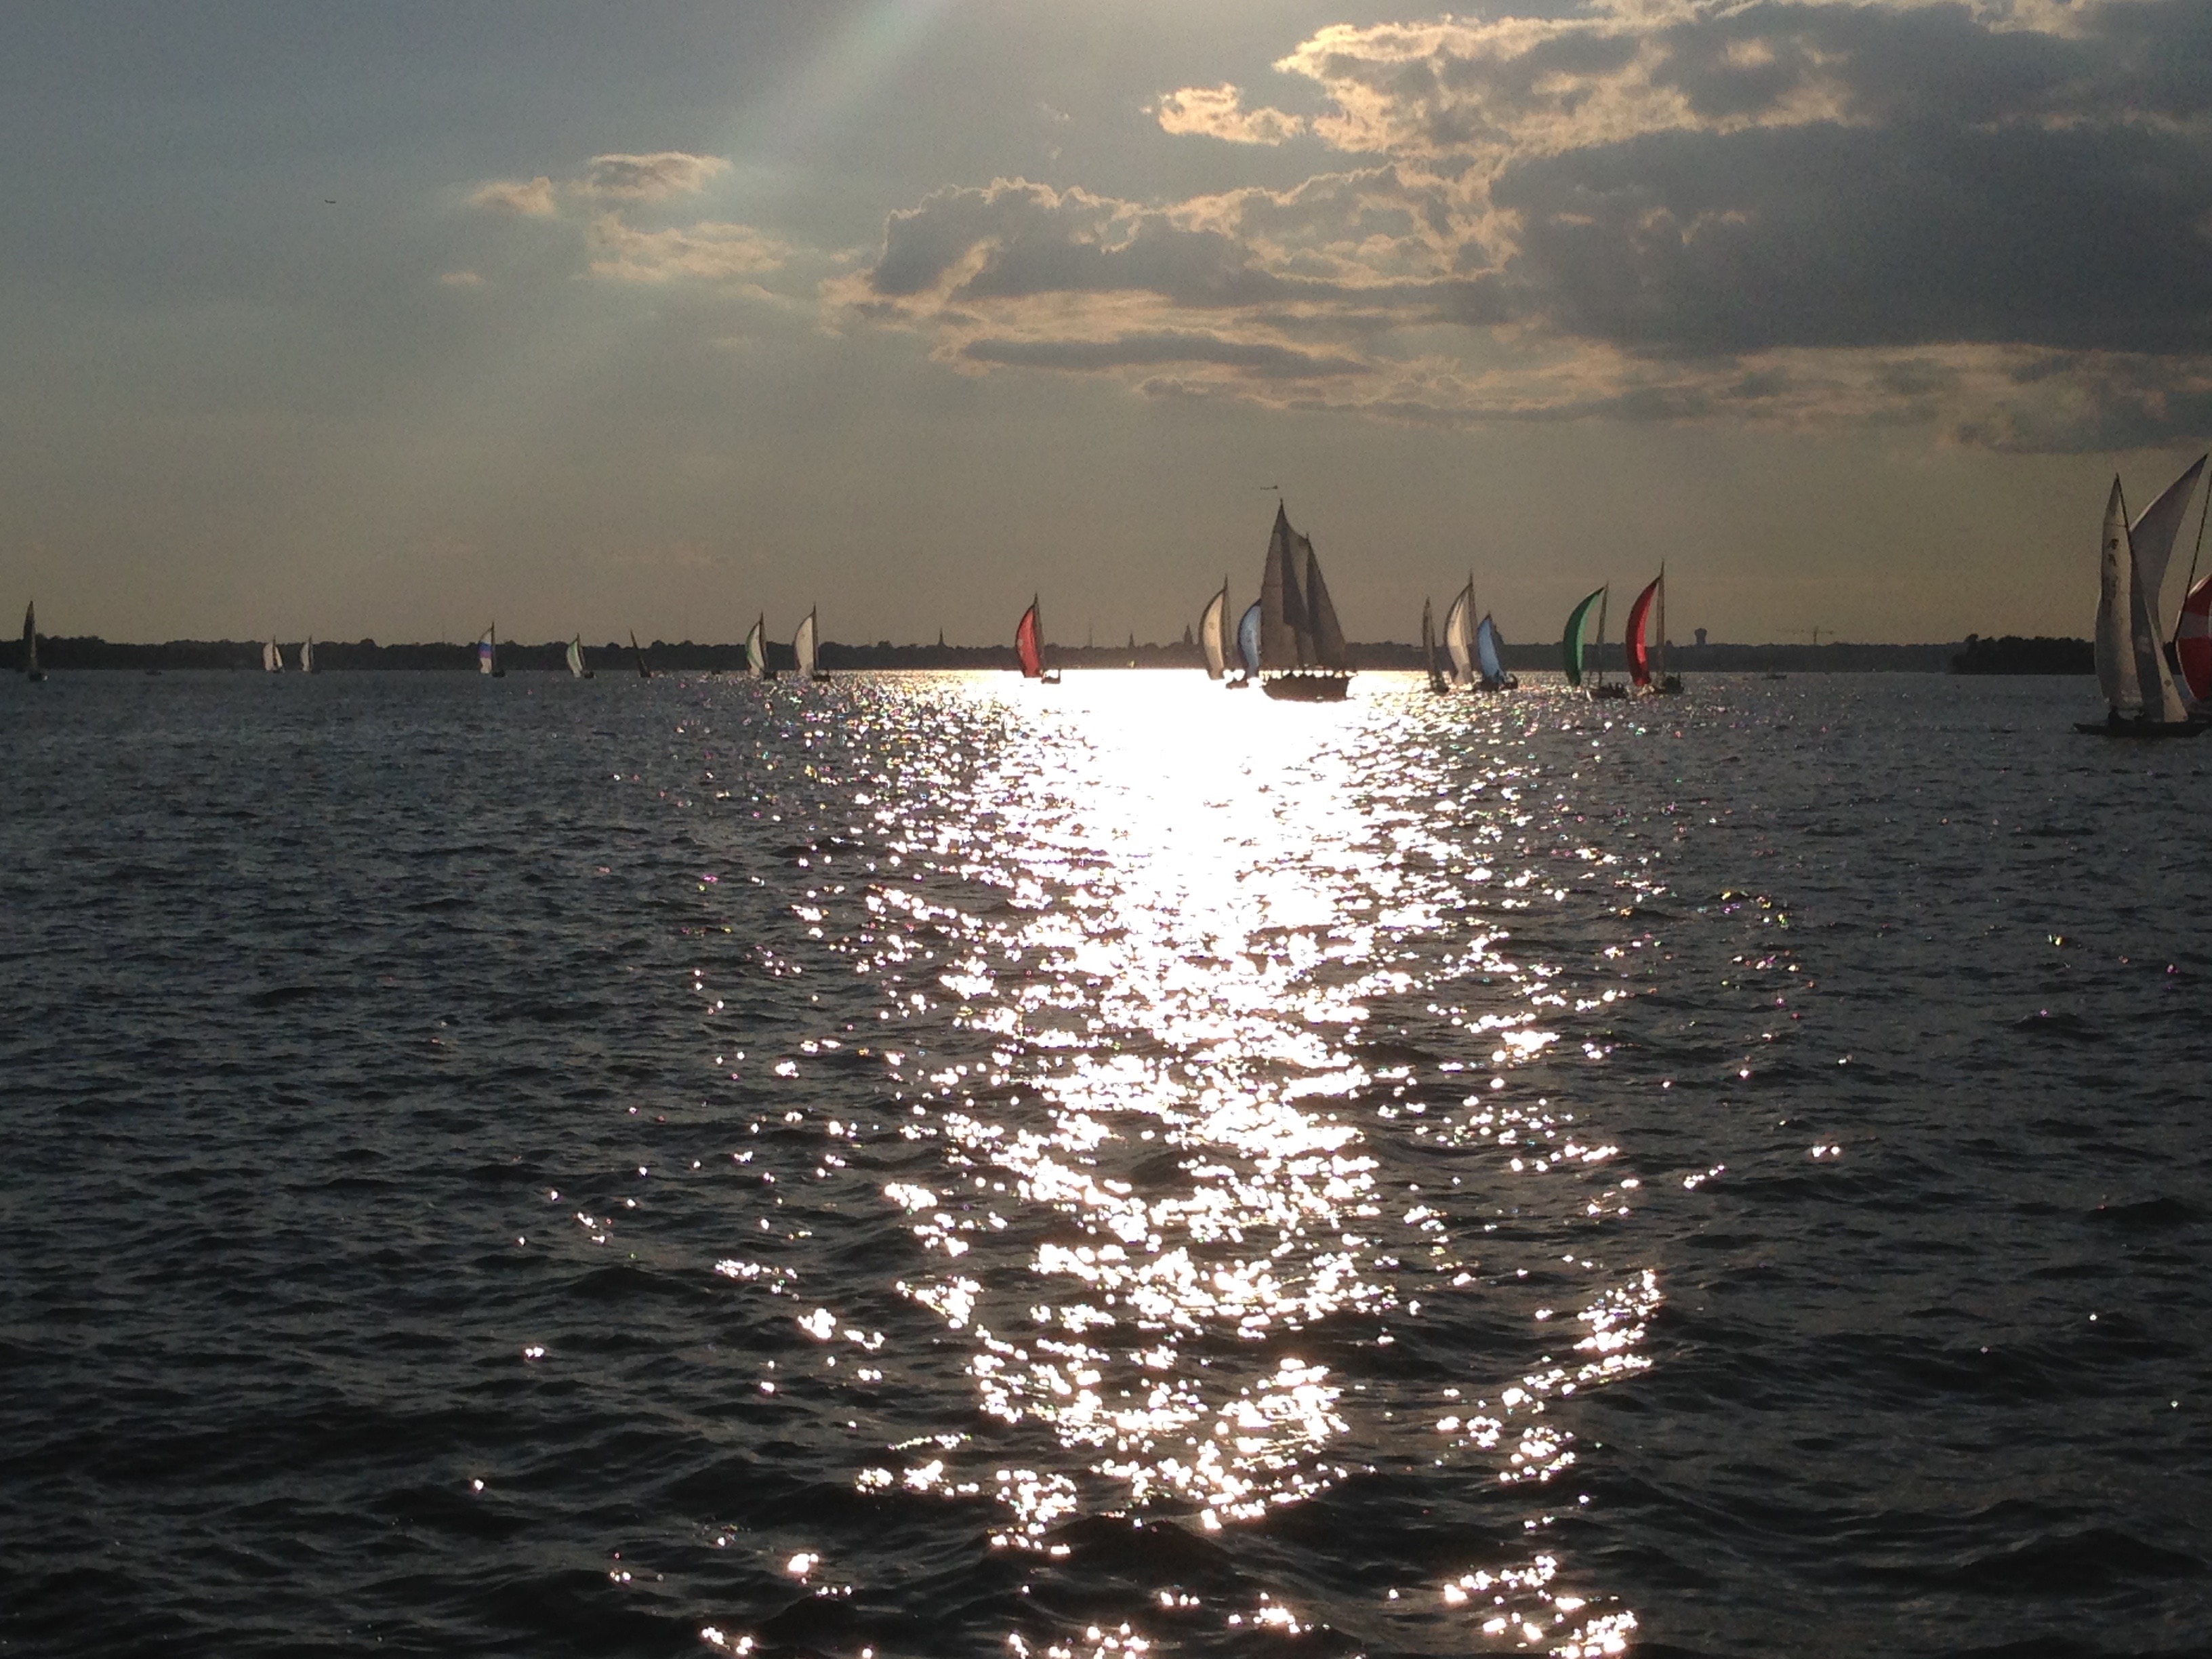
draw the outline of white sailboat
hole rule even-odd
[[[586,665],[584,658],[579,633],[568,646],[566,652],[567,665],[573,678],[593,678],[593,672]]]
[[[1474,682],[1474,586],[1471,574],[1468,583],[1454,598],[1447,610],[1443,629],[1443,640],[1450,661],[1452,678],[1456,684],[1468,686]]]
[[[314,644],[311,635],[302,644],[299,655],[299,672],[307,674],[312,674],[317,672],[315,666]]]
[[[2098,735],[2137,738],[2195,736],[2208,722],[2191,717],[2166,663],[2160,598],[2178,529],[2206,461],[2201,457],[2130,526],[2120,479],[2115,477],[2106,510],[2100,562],[2100,599],[2094,645],[2096,670],[2108,712],[2104,722],[2077,722],[2076,731]]]
[[[495,631],[495,625],[489,626],[478,642],[478,671],[481,676],[504,677],[505,670],[498,665]]]
[[[793,648],[797,675],[811,682],[825,683],[830,678],[830,674],[818,667],[818,628],[816,611],[811,608],[808,615],[803,619],[794,635]]]
[[[262,650],[262,660],[264,672],[270,673],[280,673],[283,672],[284,665],[281,648],[272,637],[264,642]]]
[[[768,666],[765,655],[764,632],[764,612],[749,631],[745,641],[745,651],[748,675],[757,682],[775,678],[775,671]]]

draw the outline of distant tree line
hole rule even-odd
[[[1899,672],[1978,673],[2086,673],[2092,671],[2089,644],[2082,640],[1968,637],[1964,646],[1853,644],[1669,645],[1666,666],[1675,672]],[[156,644],[112,642],[94,636],[40,636],[40,664],[50,670],[222,670],[261,672],[260,641],[175,641]],[[1018,665],[1011,645],[896,644],[883,640],[872,644],[822,642],[819,664],[827,670],[898,669],[1013,670]],[[368,640],[315,641],[316,666],[322,671],[475,671],[478,657],[476,643],[428,642],[384,645]],[[1130,641],[1120,646],[1048,644],[1048,660],[1066,669],[1200,667],[1200,647],[1187,639],[1164,644]],[[741,672],[745,666],[743,645],[655,641],[639,648],[653,672]],[[1417,670],[1425,660],[1417,644],[1379,641],[1349,647],[1354,667]],[[563,671],[567,642],[500,643],[500,665],[514,671]],[[1516,672],[1556,668],[1561,659],[1557,642],[1507,644],[1504,659]],[[585,646],[587,665],[601,673],[635,672],[636,660],[627,641]],[[1614,641],[1589,648],[1586,665],[1611,674],[1625,672],[1622,647]],[[769,643],[766,651],[769,666],[787,672],[796,665],[789,643]],[[9,641],[0,653],[8,667],[20,667],[21,643]],[[279,641],[289,669],[297,665],[300,641]]]

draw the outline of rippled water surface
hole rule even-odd
[[[825,687],[613,677],[74,675],[0,687],[0,886],[8,920],[0,1051],[0,1652],[840,1655],[2168,1654],[2203,1652],[2212,1630],[2212,1306],[2209,743],[2141,748],[2075,737],[2087,683],[1878,677],[1707,681],[1650,705],[1426,696],[1406,677],[1364,675],[1344,707],[1281,705],[1176,673],[1096,673],[1047,690],[1003,677],[855,676]]]

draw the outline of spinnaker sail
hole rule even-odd
[[[1239,622],[1237,636],[1238,654],[1248,677],[1257,677],[1261,666],[1261,641],[1262,621],[1262,606],[1256,599],[1243,614]]]
[[[810,680],[817,677],[817,626],[816,611],[811,609],[794,634],[793,648],[798,676]]]
[[[1601,587],[1589,594],[1574,608],[1568,620],[1563,637],[1563,665],[1569,686],[1579,687],[1583,682],[1585,635],[1589,611],[1605,599],[1608,589]]]
[[[1043,676],[1042,623],[1038,601],[1034,596],[1031,605],[1024,611],[1017,625],[1015,644],[1021,672],[1025,678],[1041,679]]]
[[[1475,631],[1475,651],[1482,684],[1487,690],[1505,689],[1510,679],[1503,665],[1501,643],[1492,617],[1486,612]]]
[[[1198,633],[1208,678],[1215,681],[1225,678],[1229,647],[1226,624],[1227,592],[1225,580],[1221,588],[1209,600],[1200,619]]]
[[[1632,604],[1626,627],[1624,648],[1630,680],[1638,690],[1650,688],[1652,681],[1651,647],[1647,636],[1647,625],[1654,604],[1662,590],[1663,574],[1646,586]]]
[[[2175,641],[2176,652],[2187,696],[2201,708],[2212,703],[2212,575],[2208,575],[2188,590],[2183,604]]]
[[[1454,679],[1463,686],[1471,683],[1474,678],[1473,622],[1474,592],[1471,576],[1468,584],[1455,596],[1446,612],[1442,637],[1450,662]]]

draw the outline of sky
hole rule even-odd
[[[0,591],[37,599],[42,632],[122,639],[555,637],[736,640],[761,612],[778,637],[817,605],[827,639],[999,642],[1034,592],[1056,640],[1176,638],[1224,578],[1239,605],[1254,594],[1278,490],[1318,550],[1351,636],[1404,639],[1468,576],[1508,640],[1553,637],[1580,594],[1607,581],[1623,597],[1665,565],[1676,638],[1900,641],[2090,630],[2104,498],[2116,471],[2140,509],[2212,438],[2212,7],[2199,0],[1508,1],[1460,15],[1297,0],[730,0],[725,3],[72,4],[0,8],[0,137],[9,159],[0,258]]]

